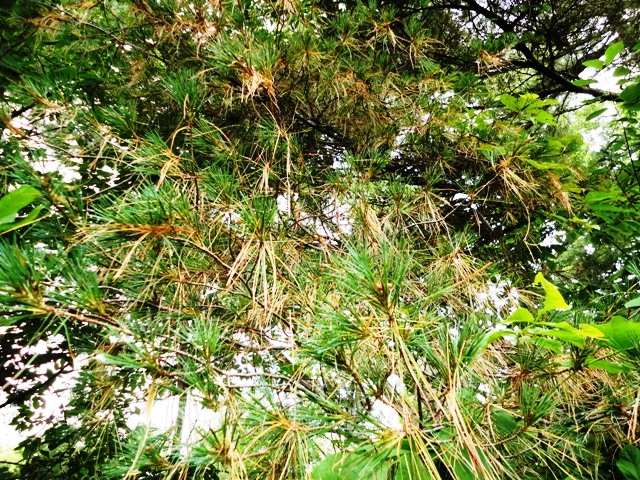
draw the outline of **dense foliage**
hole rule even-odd
[[[6,405],[19,407],[13,424],[32,433],[21,445],[22,462],[5,475],[23,478],[394,479],[601,478],[639,479],[640,339],[637,250],[640,237],[640,174],[638,167],[640,80],[637,69],[639,9],[634,1],[556,0],[417,1],[249,0],[20,0],[0,5],[1,181],[0,216],[0,368]],[[618,90],[597,87],[594,71],[614,77]],[[53,390],[63,397],[61,411],[42,408]],[[583,140],[598,121],[598,145]]]

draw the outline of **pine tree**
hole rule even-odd
[[[1,371],[8,404],[21,406],[15,423],[25,430],[44,423],[46,432],[23,441],[21,478],[142,478],[274,479],[391,478],[395,479],[614,478],[619,450],[637,439],[637,345],[624,340],[638,324],[571,309],[546,272],[532,278],[548,255],[541,245],[551,218],[572,223],[584,170],[582,140],[557,128],[559,101],[525,90],[500,90],[515,72],[490,75],[446,61],[448,49],[469,56],[464,22],[455,13],[412,2],[395,2],[104,0],[92,2],[16,2],[3,9],[3,90],[2,185],[18,199],[0,243]],[[50,418],[38,418],[45,391],[66,377],[66,406]],[[153,427],[149,412],[168,398],[176,406],[166,428]]]

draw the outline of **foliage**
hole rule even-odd
[[[640,451],[635,447],[630,445],[624,448],[617,463],[618,467],[625,479],[636,479],[640,478]]]
[[[20,407],[13,424],[32,433],[21,445],[20,478],[391,478],[395,479],[632,478],[637,465],[639,344],[638,331],[637,197],[638,89],[633,32],[620,17],[626,6],[630,26],[638,13],[625,2],[549,2],[411,2],[104,0],[85,2],[28,0],[0,5],[2,102],[0,230],[0,371],[7,404]],[[567,93],[590,94],[584,123],[607,113],[606,98],[619,101],[607,145],[590,154],[578,132],[563,127]],[[610,70],[621,79],[621,93],[602,92],[579,75],[587,68]],[[61,410],[42,408],[54,389],[63,399]],[[550,248],[545,240],[562,229],[568,240]]]

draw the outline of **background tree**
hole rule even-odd
[[[624,20],[633,25],[637,10],[603,7],[594,2],[498,3],[246,1],[104,0],[93,2],[10,2],[2,8],[3,55],[0,65],[3,90],[2,182],[12,201],[5,200],[8,227],[0,243],[3,377],[7,403],[21,406],[14,423],[24,430],[43,422],[49,429],[23,442],[22,478],[615,478],[637,442],[637,324],[620,316],[625,301],[635,309],[633,277],[623,287],[587,268],[571,270],[577,308],[571,309],[549,279],[575,263],[581,244],[564,244],[555,255],[542,242],[555,225],[585,244],[602,232],[599,242],[631,253],[637,239],[634,217],[627,216],[636,194],[633,122],[638,99],[632,52]],[[559,95],[570,91],[617,99],[625,110],[624,128],[599,157],[611,162],[606,169],[592,169],[580,136],[558,127]],[[627,64],[622,94],[603,94],[577,79],[587,61],[603,55],[601,69]],[[179,410],[167,431],[127,420],[162,398],[175,398]],[[67,372],[74,372],[65,410],[53,418],[37,417],[45,390]],[[602,309],[596,284],[616,296]],[[587,17],[592,28],[582,32],[575,26]]]

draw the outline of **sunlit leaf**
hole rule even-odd
[[[593,79],[576,79],[578,80],[574,80],[572,83],[577,86],[587,86],[597,82],[597,80]]]
[[[508,94],[504,94],[499,97],[499,98],[503,105],[510,109],[511,110],[517,111],[518,110],[518,106],[517,99],[513,96]]]
[[[623,213],[628,214],[632,216],[636,216],[639,212],[635,209],[621,206],[607,204],[603,203],[604,204],[589,204],[589,208],[595,212],[603,212],[605,213],[610,212]]]
[[[604,202],[617,199],[622,195],[620,191],[614,190],[608,190],[610,191],[594,192],[590,192],[585,196],[585,200],[589,203],[593,203]]]
[[[554,116],[550,113],[546,111],[541,110],[537,110],[533,117],[534,119],[537,123],[539,123],[549,125],[556,125],[557,123]]]
[[[585,338],[581,335],[576,332],[572,331],[557,329],[534,327],[530,327],[532,328],[527,329],[527,332],[533,334],[548,336],[562,340],[567,342],[580,348],[584,347],[585,342]]]
[[[598,59],[594,59],[592,60],[588,60],[582,63],[586,66],[597,69],[597,70],[601,70],[605,65],[604,61]]]
[[[545,295],[544,308],[538,311],[539,314],[545,312],[552,310],[567,310],[570,308],[556,287],[544,277],[542,273],[539,272],[536,276],[534,282],[536,284],[541,284],[545,291]]]
[[[518,307],[505,321],[506,323],[515,322],[534,322],[535,320],[533,314],[528,310],[522,307]]]
[[[515,335],[514,331],[510,329],[505,329],[501,330],[491,331],[490,333],[486,334],[484,342],[485,348],[489,344],[501,338]]]
[[[623,40],[612,44],[606,49],[605,54],[605,65],[611,64],[612,62],[624,48],[624,44]]]
[[[605,335],[595,326],[590,324],[586,324],[582,323],[584,324],[580,324],[578,331],[581,335],[591,338],[601,338]]]
[[[610,321],[604,324],[597,325],[597,328],[604,334],[604,338],[610,342],[615,348],[626,349],[635,347],[640,344],[640,323],[630,321],[620,316],[614,316]]]

